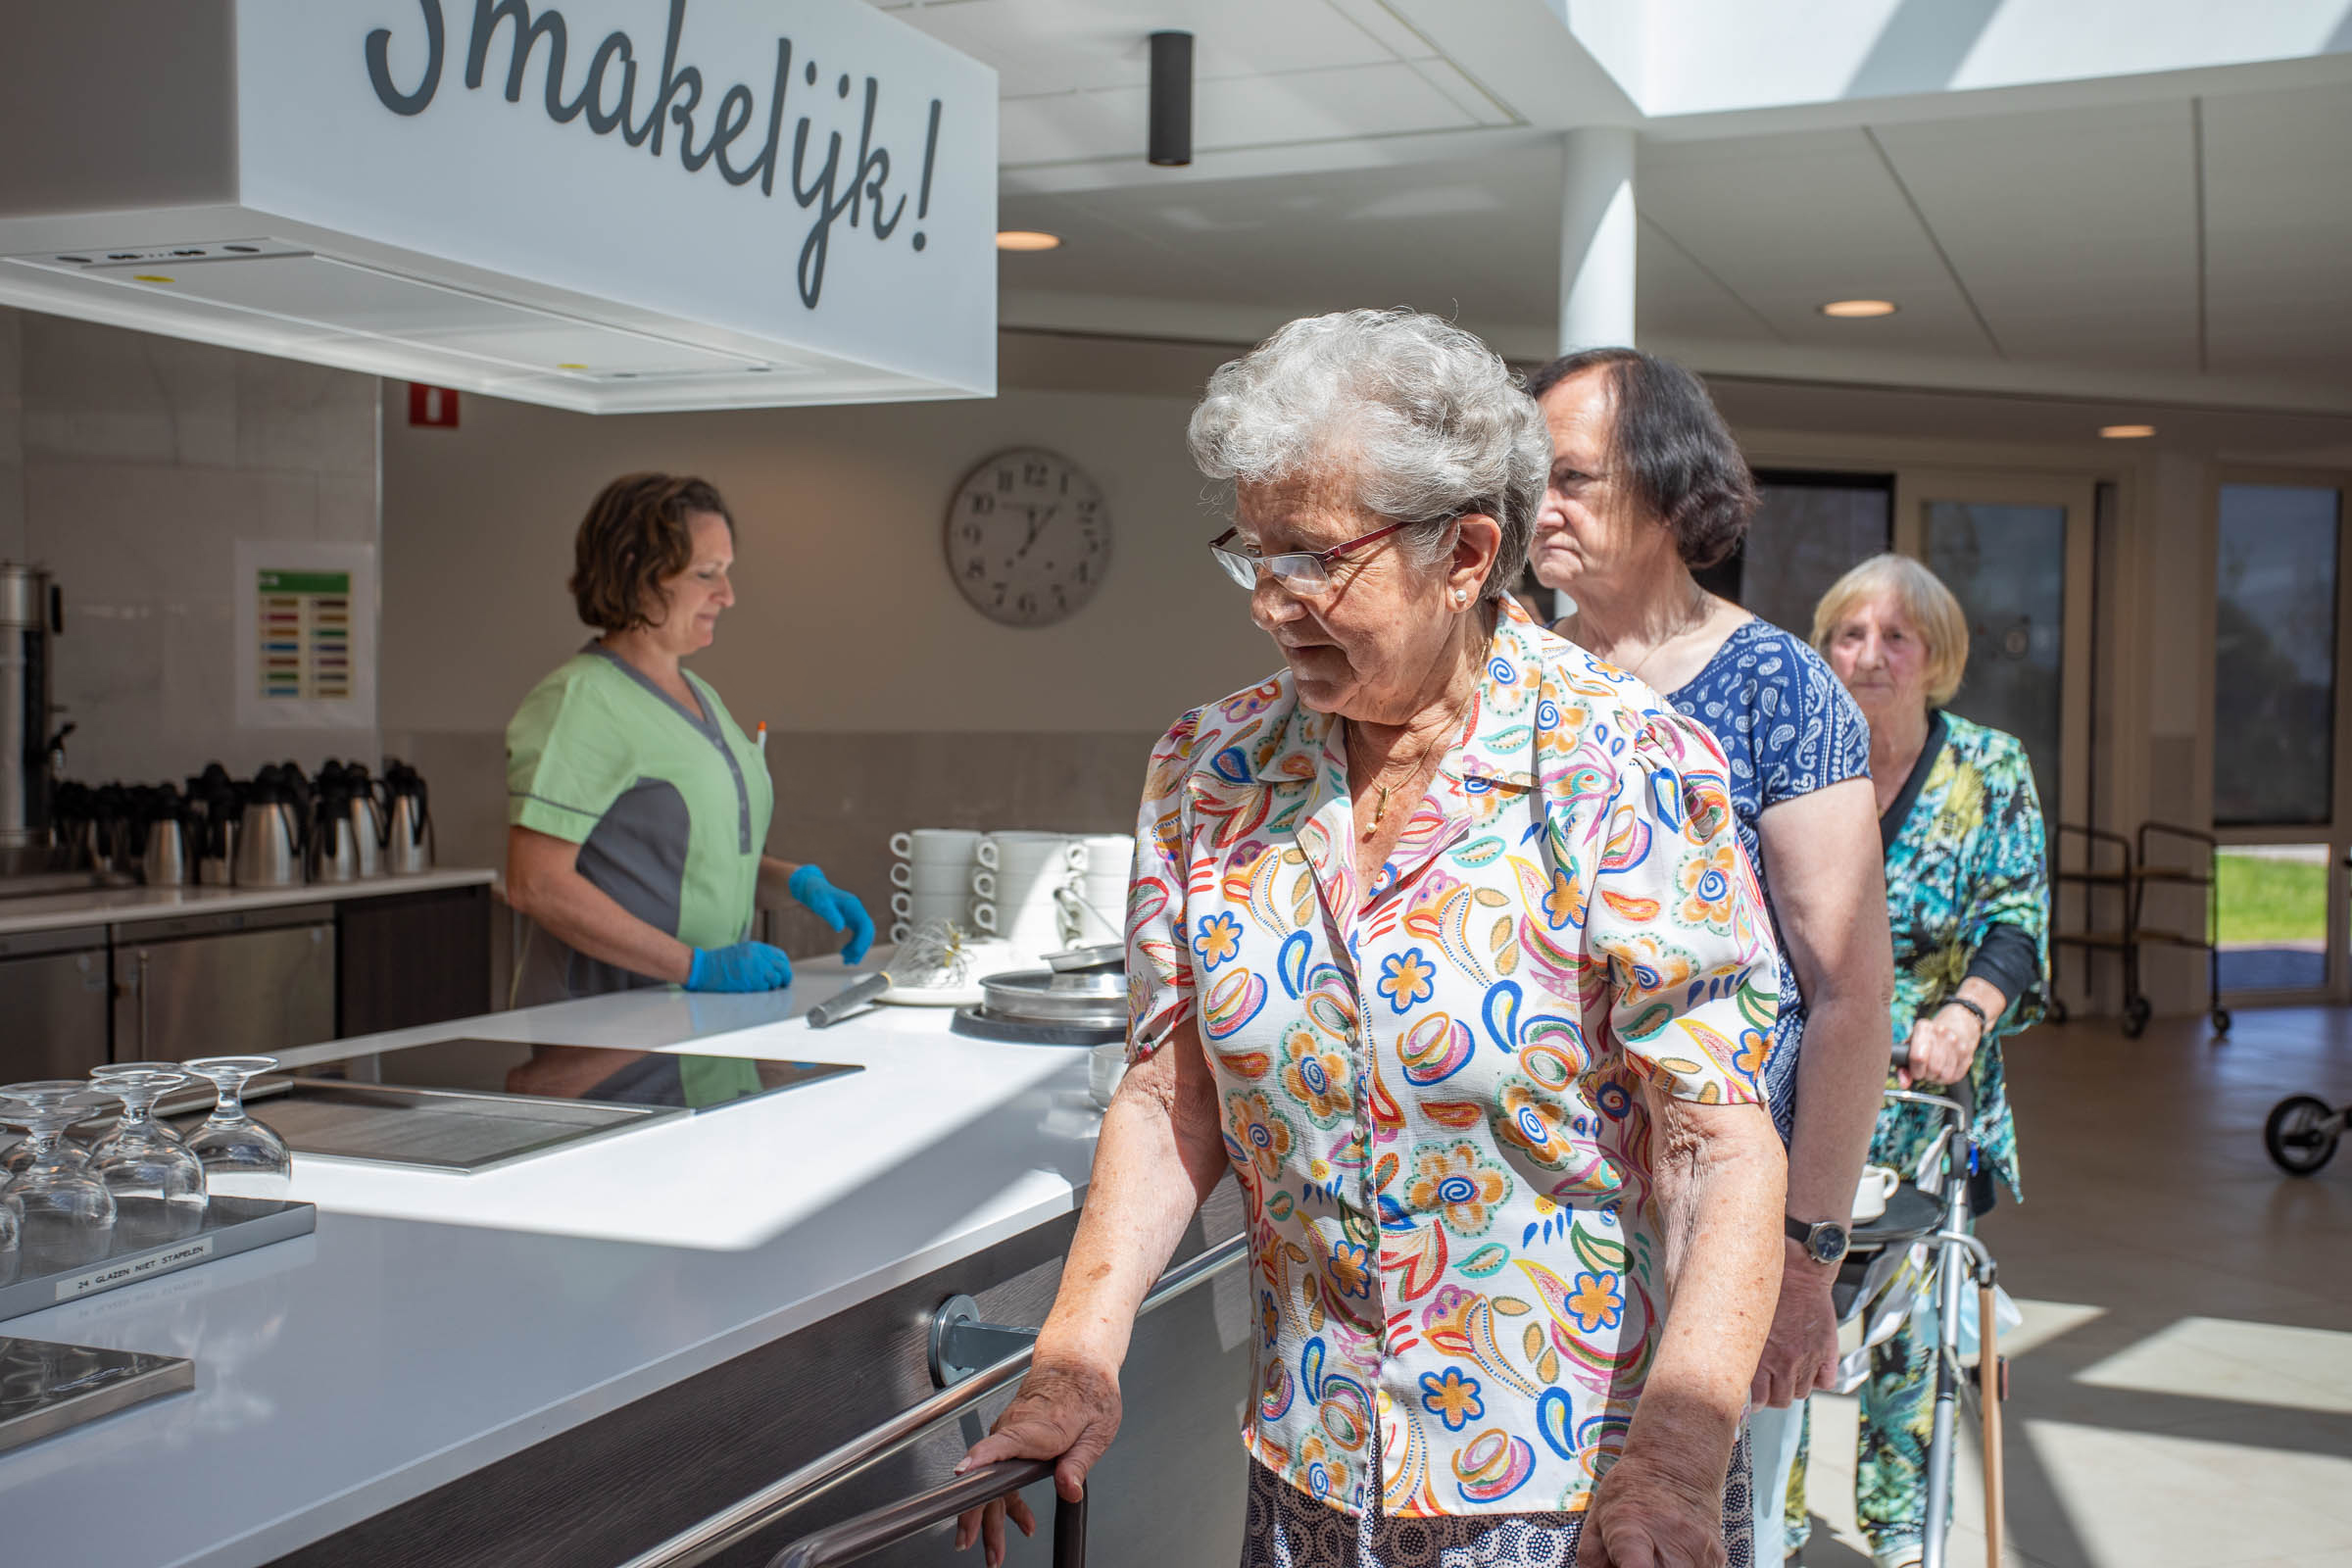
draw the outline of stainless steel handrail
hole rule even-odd
[[[691,1568],[760,1532],[786,1512],[923,1437],[932,1427],[955,1416],[1017,1380],[1027,1370],[1035,1349],[1030,1345],[839,1446],[750,1495],[628,1560],[620,1568]],[[1138,1315],[1147,1314],[1243,1260],[1248,1254],[1246,1232],[1213,1246],[1164,1273],[1141,1304]]]
[[[766,1568],[828,1568],[856,1560],[939,1523],[1054,1475],[1053,1460],[1007,1460],[980,1468],[926,1492],[828,1527],[790,1544],[770,1560]],[[1083,1493],[1075,1503],[1055,1495],[1054,1568],[1085,1568],[1087,1502]]]

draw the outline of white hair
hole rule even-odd
[[[1357,504],[1385,520],[1443,523],[1476,512],[1494,517],[1503,537],[1481,596],[1494,600],[1509,592],[1524,566],[1552,460],[1548,428],[1501,359],[1475,336],[1434,317],[1410,311],[1357,310],[1293,320],[1248,354],[1217,368],[1189,423],[1189,445],[1198,466],[1212,479],[1258,485],[1339,467],[1351,475]],[[1424,567],[1441,559],[1448,536],[1435,528],[1404,535]]]

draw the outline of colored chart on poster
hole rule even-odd
[[[257,611],[259,694],[264,700],[349,701],[354,696],[353,601],[351,573],[344,571],[300,571],[264,568],[257,573]]]

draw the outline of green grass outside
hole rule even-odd
[[[2326,865],[2224,854],[2218,857],[2219,939],[2224,945],[2290,941],[2325,941],[2327,934],[2327,869]]]

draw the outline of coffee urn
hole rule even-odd
[[[45,869],[51,857],[51,756],[56,743],[51,731],[51,638],[62,633],[62,595],[45,570],[0,561],[0,874]]]

